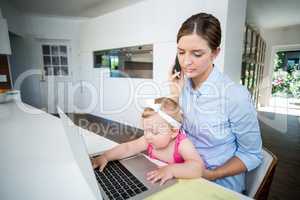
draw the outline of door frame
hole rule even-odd
[[[61,109],[65,112],[72,112],[72,107],[70,109],[68,92],[63,85],[73,82],[72,55],[71,40],[61,39],[40,39],[39,37],[38,41],[40,50],[39,61],[41,68],[42,74],[40,82],[41,98],[42,103],[41,103],[44,110],[49,113],[57,113],[56,106],[59,105]],[[43,56],[42,45],[63,45],[67,46],[68,68],[68,75],[64,76],[60,75],[56,76],[57,75],[45,75]],[[63,94],[59,93],[62,89]],[[67,97],[67,101],[66,98],[64,98]]]

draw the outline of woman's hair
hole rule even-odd
[[[211,50],[215,50],[220,46],[221,40],[221,29],[219,20],[217,18],[210,14],[204,13],[201,13],[193,15],[184,22],[181,26],[178,32],[177,37],[177,44],[180,39],[180,38],[184,36],[193,34],[195,33],[201,37],[206,40]]]
[[[177,102],[170,98],[164,97],[156,99],[155,98],[155,103],[161,105],[160,110],[164,112],[176,120],[181,123],[182,121],[182,116],[181,112],[180,107]],[[142,114],[142,118],[144,119],[154,115],[156,113],[152,108],[146,107],[148,108],[145,108]]]

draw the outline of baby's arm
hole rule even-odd
[[[121,159],[124,158],[132,156],[145,150],[146,150],[147,146],[147,143],[144,137],[144,136],[141,137],[135,140],[129,142],[123,143],[107,151],[105,151],[103,155],[107,158],[108,161]]]
[[[184,139],[186,140],[182,140],[181,144],[179,146],[179,152],[184,160],[184,163],[176,164],[172,164],[170,167],[174,177],[179,178],[194,178],[201,177],[202,175],[204,166],[203,161],[192,143],[189,139]]]
[[[177,178],[194,178],[201,177],[203,172],[204,165],[203,162],[198,153],[193,145],[190,140],[187,139],[183,140],[179,146],[179,152],[184,160],[185,161],[184,163],[180,163],[170,164],[168,165],[153,171],[147,173],[147,180],[151,181],[152,183],[156,182],[160,180],[160,185],[161,185],[166,181],[174,177]]]
[[[147,149],[147,143],[144,137],[144,136],[141,137],[135,140],[125,143],[120,144],[113,148],[104,152],[105,153],[93,159],[92,162],[94,168],[100,167],[101,172],[102,171],[107,163],[108,162],[114,160],[116,160],[132,156],[141,152]]]

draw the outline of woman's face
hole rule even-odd
[[[213,51],[212,51],[208,45],[207,41],[198,35],[196,34],[189,34],[191,35],[182,36],[179,40],[177,45],[178,51],[178,59],[182,70],[187,77],[190,78],[195,79],[193,78],[198,78],[202,79],[203,76],[207,75],[207,73],[211,70],[213,65],[213,61],[218,54],[219,50]]]
[[[166,148],[172,140],[173,138],[173,134],[171,129],[169,125],[156,113],[156,114],[147,118],[143,120],[144,134],[145,140],[146,138],[147,143],[151,144],[157,149]]]

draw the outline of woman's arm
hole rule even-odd
[[[234,156],[225,163],[224,165],[212,170],[205,170],[203,176],[209,180],[213,180],[239,174],[243,172],[249,171],[254,169],[261,163],[262,159],[262,145],[261,136],[258,123],[256,111],[254,107],[250,96],[248,91],[244,88],[236,85],[232,85],[228,90],[227,94],[240,94],[238,95],[231,95],[227,97],[227,108],[229,115],[229,120],[232,133],[235,135],[236,141],[237,149]]]
[[[209,180],[214,180],[223,178],[229,176],[233,176],[241,173],[247,171],[247,169],[243,162],[237,157],[233,157],[223,165],[213,170],[205,169],[204,168],[203,177]]]

